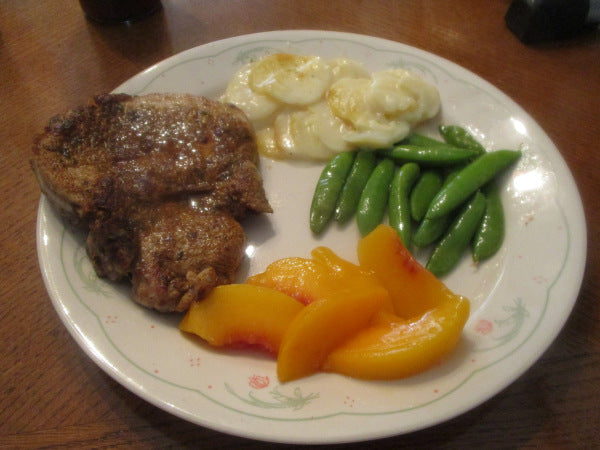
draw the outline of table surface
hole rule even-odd
[[[487,80],[520,104],[544,129],[562,153],[577,182],[585,209],[589,239],[586,271],[578,301],[562,332],[535,365],[505,390],[472,411],[434,428],[365,444],[350,444],[346,447],[476,448],[482,446],[508,448],[588,448],[600,444],[600,287],[599,280],[600,187],[598,146],[600,141],[600,33],[597,29],[566,41],[525,46],[507,28],[503,19],[510,2],[505,0],[439,2],[435,0],[324,2],[320,0],[269,1],[253,0],[205,1],[163,0],[163,10],[139,22],[127,25],[99,25],[86,20],[76,1],[44,0],[0,0],[0,102],[1,182],[5,205],[1,209],[1,344],[0,447],[41,447],[61,444],[76,447],[147,447],[272,448],[279,446],[238,438],[190,424],[145,402],[114,381],[89,359],[73,340],[52,307],[39,270],[35,242],[35,228],[40,189],[28,165],[32,139],[53,115],[86,102],[91,95],[111,90],[140,71],[176,53],[215,40],[254,32],[290,29],[314,29],[353,32],[385,38],[414,46],[451,60]]]

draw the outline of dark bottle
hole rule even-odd
[[[505,20],[508,27],[521,41],[527,44],[570,38],[580,33],[596,29],[600,20],[600,0],[513,0],[506,14]]]
[[[102,23],[119,23],[139,20],[157,11],[161,8],[161,0],[79,0],[82,9],[88,18],[94,21]]]

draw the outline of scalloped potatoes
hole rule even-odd
[[[410,72],[402,69],[391,69],[370,74],[360,63],[342,57],[325,62],[321,57],[286,54],[272,54],[241,68],[229,83],[221,101],[234,104],[244,111],[256,129],[257,141],[260,153],[273,158],[328,160],[337,153],[358,148],[378,148],[390,146],[407,136],[416,125],[435,116],[440,108],[440,98],[436,87]]]

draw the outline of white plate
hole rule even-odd
[[[494,258],[475,267],[467,255],[457,269],[444,279],[451,289],[470,298],[473,310],[458,348],[447,361],[426,373],[407,379],[389,382],[362,381],[331,374],[320,374],[287,384],[278,384],[274,360],[249,352],[218,352],[183,336],[177,328],[180,315],[160,315],[137,306],[129,299],[128,288],[97,279],[85,254],[82,236],[65,227],[43,196],[40,202],[37,233],[40,264],[49,294],[61,319],[84,351],[107,373],[131,391],[168,412],[195,423],[230,434],[268,441],[295,443],[328,443],[358,441],[400,434],[428,427],[462,414],[504,389],[539,358],[557,335],[571,311],[578,293],[585,264],[586,230],[580,197],[568,168],[550,139],[529,115],[495,87],[453,63],[423,51],[394,42],[359,35],[316,31],[282,31],[242,36],[211,43],[180,53],[144,71],[115,90],[135,94],[174,91],[217,97],[234,71],[249,60],[271,52],[293,52],[331,57],[344,56],[363,62],[371,71],[400,66],[413,70],[439,87],[443,107],[440,118],[421,131],[435,134],[437,123],[460,124],[470,129],[488,149],[521,148],[525,153],[516,167],[504,177],[502,194],[507,216],[506,244]],[[268,263],[286,256],[307,256],[316,245],[326,245],[345,258],[354,261],[358,232],[353,224],[344,228],[330,227],[319,240],[312,237],[308,225],[308,210],[314,184],[321,170],[321,164],[294,164],[263,159],[261,168],[267,194],[275,212],[271,215],[253,218],[245,223],[248,237],[247,259],[240,273],[240,282],[248,275],[262,271]]]

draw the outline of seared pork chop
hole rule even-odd
[[[244,114],[236,107],[196,96],[175,94],[153,94],[134,97],[123,94],[105,94],[94,98],[90,104],[52,118],[45,130],[34,142],[32,167],[48,200],[70,222],[88,230],[87,249],[98,275],[115,280],[127,277],[133,280],[133,298],[141,304],[162,311],[184,311],[192,301],[200,299],[216,285],[231,282],[242,259],[245,234],[238,222],[249,212],[262,213],[271,211],[257,166],[258,159],[252,127]]]
[[[126,218],[112,218],[108,220],[97,220],[91,225],[86,244],[88,253],[98,274],[114,280],[130,277],[133,285],[132,294],[134,300],[143,305],[161,311],[186,311],[193,301],[203,298],[214,286],[232,282],[242,259],[245,236],[242,226],[227,212],[215,210],[200,210],[193,201],[162,202],[155,205],[132,208]]]

